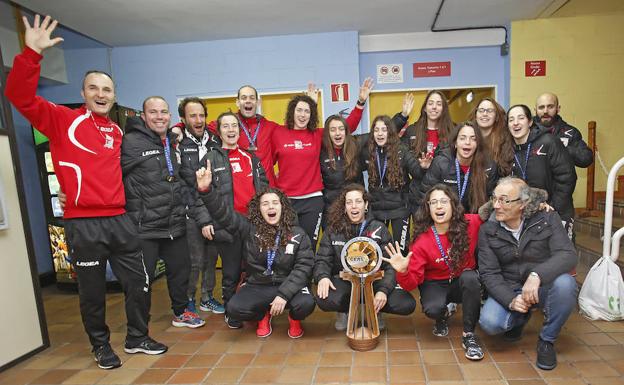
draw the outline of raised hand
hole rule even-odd
[[[428,153],[422,152],[420,158],[419,156],[418,161],[419,163],[421,168],[425,170],[429,168],[431,164],[433,159],[433,155]]]
[[[206,162],[206,167],[203,167],[196,171],[196,179],[199,192],[200,191],[209,191],[211,186],[212,178],[211,167],[210,162],[208,159]]]
[[[382,260],[388,262],[397,272],[402,273],[407,272],[408,267],[412,254],[411,250],[404,258],[401,252],[400,246],[398,242],[395,242],[395,245],[389,243],[385,247],[385,249],[390,258],[388,258],[381,256]]]
[[[402,109],[402,115],[406,118],[408,118],[413,108],[414,104],[414,95],[411,93],[406,93],[403,100]]]
[[[63,38],[59,37],[55,38],[51,38],[52,33],[58,24],[58,20],[52,20],[50,16],[46,16],[40,24],[40,15],[36,14],[34,20],[32,28],[25,16],[22,17],[25,28],[25,42],[26,46],[40,54],[46,49],[51,47],[63,41]]]
[[[314,102],[318,104],[318,102],[320,91],[313,82],[309,82],[308,85],[307,90],[303,93],[308,96],[314,100]]]
[[[366,102],[373,88],[374,84],[373,80],[371,77],[367,77],[364,81],[360,88],[358,98],[358,102],[362,103]]]

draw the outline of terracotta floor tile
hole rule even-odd
[[[213,368],[210,372],[205,380],[205,383],[210,384],[233,384],[238,383],[239,378],[242,376],[243,372],[240,368]]]
[[[425,376],[423,368],[421,365],[417,365],[413,366],[412,365],[408,366],[390,366],[389,372],[390,374],[390,384],[400,383],[419,382],[425,380]]]
[[[507,382],[503,380],[472,380],[467,383],[470,385],[507,385]]]
[[[208,341],[201,346],[196,353],[202,354],[213,353],[224,353],[234,344],[231,342],[222,342],[224,341],[216,342],[212,342]]]
[[[108,371],[108,374],[97,383],[99,385],[122,385],[131,384],[146,370],[140,369],[127,369],[122,367],[114,370]]]
[[[36,356],[27,362],[24,368],[27,369],[53,369],[57,367],[70,358],[70,356],[66,355],[60,356]]]
[[[209,369],[205,368],[195,368],[191,369],[180,369],[169,379],[168,384],[197,384],[201,382],[205,378],[209,371]]]
[[[529,379],[525,380],[508,380],[508,384],[511,385],[546,385],[546,383],[544,380],[532,379]]]
[[[580,361],[600,360],[601,358],[590,348],[586,346],[580,346],[570,349],[566,349],[558,350],[557,358],[571,362]]]
[[[558,362],[557,367],[552,370],[542,370],[538,372],[542,377],[546,379],[555,378],[580,378],[580,375],[576,368],[571,365],[573,364],[563,361],[565,362]]]
[[[191,355],[181,355],[165,354],[155,362],[152,366],[152,368],[180,368],[184,366],[186,362],[190,359]]]
[[[196,330],[191,330],[187,333],[181,338],[181,341],[192,342],[198,342],[200,343],[210,339],[214,333],[215,332],[204,330],[198,330],[194,329]]]
[[[457,360],[453,351],[454,350],[422,350],[422,357],[424,364],[456,364]]]
[[[320,352],[325,344],[325,338],[321,339],[309,340],[306,338],[301,338],[293,341],[292,347],[292,351],[297,352]]]
[[[578,338],[586,344],[591,346],[598,345],[615,345],[619,343],[610,337],[606,334],[601,332],[602,333],[582,333],[577,335]]]
[[[169,347],[168,354],[194,354],[202,346],[203,342],[177,342]]]
[[[287,356],[286,361],[286,366],[313,366],[317,365],[320,359],[321,355],[319,352],[295,352],[297,353],[292,353]]]
[[[371,366],[386,366],[386,351],[370,351],[368,352],[354,352],[353,357],[354,358],[353,365],[357,367],[364,366],[370,367]]]
[[[249,368],[245,373],[242,378],[240,382],[242,384],[272,384],[276,382],[280,374],[281,370],[280,368],[268,367],[263,368]]]
[[[569,322],[564,325],[564,331],[569,332],[574,334],[585,333],[600,332],[600,329],[596,326],[589,322]]]
[[[555,379],[548,378],[545,380],[547,384],[552,385],[586,385],[586,383],[581,379],[559,379],[555,378]]]
[[[262,354],[256,354],[254,360],[250,365],[254,367],[273,366],[282,366],[286,360],[286,358],[292,356],[286,353],[266,353]]]
[[[63,385],[90,385],[96,383],[108,374],[108,372],[98,368],[96,369],[91,369],[78,371],[77,373],[63,381]]]
[[[30,384],[60,384],[78,372],[77,370],[63,369],[55,369],[47,372],[41,376],[33,380]]]
[[[324,367],[320,366],[322,367],[318,367],[314,377],[314,384],[325,383],[345,383],[349,382],[350,378],[350,367]]]
[[[228,354],[223,355],[221,359],[217,364],[218,367],[245,367],[251,363],[254,358],[254,354],[248,353],[240,353]]]
[[[478,381],[487,380],[497,380],[502,378],[501,375],[495,365],[491,363],[481,363],[473,362],[475,363],[463,364],[460,365],[461,370],[465,379],[469,381],[480,380]]]
[[[604,362],[590,361],[585,362],[574,362],[573,364],[575,368],[579,371],[582,376],[587,378],[592,377],[604,377],[619,376],[619,373],[614,369]]]
[[[229,353],[254,353],[258,352],[263,343],[263,341],[256,337],[256,340],[246,341],[238,341],[230,346],[227,351]]]
[[[498,366],[503,375],[504,378],[508,380],[513,379],[539,379],[540,377],[534,368],[528,363],[501,363],[503,364],[498,364]]]
[[[186,362],[185,367],[188,368],[210,368],[214,366],[221,359],[222,355],[218,354],[197,354],[192,356],[188,362]]]
[[[615,360],[624,359],[624,346],[620,345],[606,345],[604,346],[593,346],[591,349],[603,359],[608,361]]]
[[[158,355],[154,355],[136,354],[123,361],[123,367],[125,368],[142,369],[146,369],[151,367],[156,361],[165,356]]]
[[[172,376],[176,371],[176,369],[149,369],[144,371],[141,375],[134,380],[134,384],[165,384]]]
[[[376,382],[385,383],[387,375],[387,368],[384,366],[372,366],[374,367],[360,368],[352,368],[351,381],[354,382]]]
[[[464,381],[430,381],[429,380],[428,385],[467,385],[468,383]]]
[[[326,352],[321,355],[319,366],[351,366],[353,362],[353,353],[349,352]]]
[[[599,329],[604,332],[624,332],[624,325],[620,322],[597,321],[595,321],[590,324],[592,324]]]
[[[342,338],[336,339],[326,339],[326,340],[323,346],[323,352],[349,352],[353,350],[348,346],[346,337]]]
[[[508,344],[504,345],[504,349],[498,349],[494,350],[492,349],[488,350],[489,353],[493,361],[500,363],[511,363],[515,362],[522,363],[526,363],[528,359],[527,355],[519,347]]]
[[[394,365],[413,365],[421,363],[421,356],[419,351],[389,351],[388,354],[389,364]]]
[[[620,374],[624,374],[624,360],[610,360],[609,363],[610,366],[617,370]]]
[[[425,369],[427,376],[428,381],[459,381],[463,380],[463,376],[458,365],[456,364],[451,364],[435,365],[425,364]]]
[[[419,341],[420,349],[427,350],[452,349],[450,339],[445,337],[438,337],[432,336],[427,335],[427,336],[423,338]]]
[[[266,353],[289,353],[291,350],[291,345],[292,345],[290,341],[280,341],[267,340],[260,348],[259,352],[263,354]],[[279,341],[281,343],[275,343]],[[270,338],[272,337],[267,337]]]
[[[592,378],[591,381],[591,385],[620,385],[624,384],[624,379],[620,378],[612,377],[606,377],[604,378]]]
[[[75,369],[79,370],[88,369],[94,365],[95,361],[91,355],[75,355],[67,360],[56,367],[56,369]]]
[[[277,378],[276,383],[299,384],[309,384],[312,380],[313,376],[315,372],[315,368],[310,366],[306,367],[300,367],[285,367],[281,372]]]
[[[387,342],[388,346],[388,350],[418,350],[418,341],[414,336],[409,338],[393,339],[388,339]]]

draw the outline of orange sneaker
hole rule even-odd
[[[269,312],[267,312],[263,319],[258,322],[257,330],[256,331],[257,336],[262,338],[270,336],[272,332],[271,321],[271,316]]]
[[[299,338],[303,336],[304,332],[304,331],[299,320],[295,320],[290,317],[290,314],[288,317],[289,323],[288,336],[291,338]]]

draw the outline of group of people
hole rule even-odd
[[[546,316],[537,347],[537,366],[545,370],[556,367],[555,340],[575,304],[575,281],[572,275],[577,259],[573,244],[573,193],[576,181],[575,166],[587,167],[594,159],[578,130],[561,120],[557,96],[548,92],[537,98],[534,118],[526,105],[514,105],[507,112],[491,97],[481,100],[466,121],[454,126],[443,92],[428,92],[416,123],[407,125],[415,98],[406,94],[400,113],[374,117],[368,134],[354,135],[373,84],[369,77],[361,85],[356,105],[346,118],[333,114],[319,127],[315,86],[289,100],[283,126],[256,113],[260,97],[254,86],[241,86],[236,97],[237,112],[224,112],[213,122],[206,123],[207,109],[200,98],[184,98],[178,107],[181,122],[171,128],[171,112],[164,97],[146,97],[140,118],[129,118],[124,131],[107,117],[115,99],[115,86],[110,74],[91,70],[84,77],[81,94],[86,103],[76,111],[51,103],[36,95],[42,52],[63,40],[50,37],[58,22],[36,16],[32,26],[24,17],[26,49],[16,57],[6,85],[6,96],[29,121],[49,138],[55,169],[66,198],[64,220],[73,263],[78,277],[81,316],[99,366],[107,370],[122,365],[110,344],[105,318],[105,267],[108,260],[125,293],[128,330],[124,349],[128,353],[162,354],[168,347],[148,337],[151,286],[158,257],[164,259],[174,326],[197,328],[206,323],[196,312],[195,292],[201,274],[200,310],[224,313],[229,328],[241,328],[244,321],[257,321],[256,335],[267,338],[272,332],[271,318],[288,310],[288,336],[299,339],[304,333],[301,321],[318,308],[337,313],[336,330],[346,330],[350,284],[339,277],[341,248],[353,237],[368,236],[382,246],[384,278],[374,283],[375,311],[404,315],[412,314],[417,304],[410,291],[418,287],[424,314],[435,321],[433,335],[448,335],[447,319],[461,302],[463,317],[462,343],[467,359],[480,360],[484,355],[475,328],[513,340],[519,338],[533,308],[543,306]],[[214,296],[216,255],[221,255],[223,305]]]

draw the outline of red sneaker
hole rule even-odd
[[[269,312],[267,312],[263,319],[258,322],[256,333],[258,337],[263,337],[261,338],[267,337],[272,334],[271,320],[271,316]]]
[[[299,338],[303,336],[304,332],[304,331],[299,320],[295,320],[290,317],[290,314],[288,317],[289,323],[288,336],[291,338]]]

